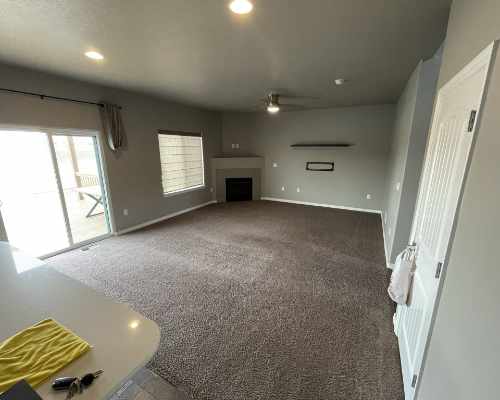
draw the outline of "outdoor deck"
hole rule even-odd
[[[6,201],[2,207],[2,211],[9,239],[12,245],[25,251],[35,256],[42,256],[65,248],[70,245],[68,239],[58,193],[53,192],[35,195],[15,201]],[[95,202],[87,196],[80,198],[79,193],[72,189],[64,191],[74,244],[104,235],[109,232],[108,226],[101,204],[96,208],[92,216],[85,217]]]

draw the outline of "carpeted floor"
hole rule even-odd
[[[160,348],[148,367],[195,399],[220,399],[235,400],[270,399],[401,400],[403,396],[397,342],[392,329],[393,308],[386,292],[388,273],[385,265],[380,215],[272,202],[260,201],[212,205],[130,234],[105,240],[87,251],[77,250],[48,260],[59,270],[132,307],[158,323],[162,334]]]

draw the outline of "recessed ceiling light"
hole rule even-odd
[[[86,56],[91,59],[96,60],[103,60],[104,58],[105,57],[101,54],[95,51],[89,51],[85,53],[85,57]]]
[[[346,83],[346,79],[342,78],[337,78],[339,79],[335,79],[335,81],[334,81],[337,86],[340,86]]]
[[[253,9],[253,4],[248,0],[234,0],[229,4],[229,9],[230,7],[231,11],[237,14],[246,14],[250,13]]]

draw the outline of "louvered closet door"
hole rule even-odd
[[[439,91],[426,157],[411,239],[417,246],[416,270],[409,305],[399,306],[397,330],[400,348],[406,400],[414,399],[423,363],[424,354],[430,331],[436,300],[456,212],[469,155],[490,62],[493,46],[490,46]]]

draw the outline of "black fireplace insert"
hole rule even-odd
[[[248,201],[252,200],[252,178],[225,178],[226,186],[226,201]]]

